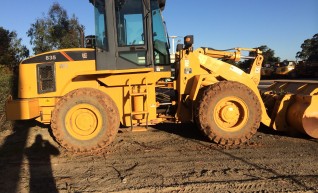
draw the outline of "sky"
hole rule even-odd
[[[214,0],[167,0],[165,9],[163,13],[167,25],[169,36],[177,36],[194,35],[194,47],[210,47],[216,49],[226,49],[236,47],[242,47],[251,48],[265,45],[275,51],[275,56],[282,59],[295,60],[296,53],[301,50],[301,45],[305,40],[313,37],[318,31],[318,0]],[[94,34],[94,13],[93,8],[88,0],[17,0],[13,1],[3,0],[0,7],[0,26],[8,30],[17,32],[19,38],[22,38],[22,44],[31,49],[30,39],[26,34],[32,23],[46,15],[50,7],[54,2],[58,2],[67,12],[70,18],[73,14],[78,18],[80,23],[85,26],[85,35],[90,35]]]

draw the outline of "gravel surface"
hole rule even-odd
[[[117,134],[116,139],[108,148],[105,153],[97,156],[77,155],[71,155],[60,148],[50,135],[46,127],[35,126],[33,122],[20,122],[12,129],[1,131],[0,142],[0,192],[63,192],[139,192],[267,192],[318,192],[318,140],[311,139],[304,137],[290,137],[270,130],[262,126],[249,143],[236,148],[225,149],[215,144],[208,142],[197,130],[192,124],[161,124],[150,128],[145,132],[129,132],[123,129]]]

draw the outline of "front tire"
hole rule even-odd
[[[246,86],[240,83],[231,81],[222,81],[201,89],[198,96],[197,103],[198,104],[195,110],[195,117],[197,125],[206,136],[213,142],[224,145],[238,145],[243,143],[250,139],[256,132],[259,127],[261,118],[261,107],[258,98],[254,92]]]
[[[57,142],[66,149],[71,152],[85,154],[95,154],[100,152],[113,141],[118,131],[119,125],[119,112],[113,100],[106,94],[98,90],[90,88],[84,88],[75,90],[64,96],[59,100],[52,114],[52,120],[51,124],[52,132]]]

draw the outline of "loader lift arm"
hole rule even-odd
[[[252,59],[254,60],[249,69],[248,73],[251,77],[257,86],[258,85],[260,81],[260,75],[261,65],[263,61],[262,51],[260,49],[254,48],[256,49],[248,48],[235,48],[224,50],[218,50],[211,48],[202,48],[204,54],[213,58],[225,60],[231,60],[235,62],[239,62],[242,59]],[[253,56],[243,56],[242,53],[243,51],[247,51],[252,53]]]

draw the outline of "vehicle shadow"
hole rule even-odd
[[[197,127],[194,123],[184,123],[180,124],[170,123],[162,123],[152,126],[155,129],[162,131],[180,136],[184,138],[197,140],[206,142],[210,142],[202,133]]]
[[[204,135],[197,127],[194,123],[184,123],[180,124],[170,123],[163,123],[152,126],[155,129],[180,136],[188,139],[192,139],[204,142],[207,142],[212,143],[208,138],[204,136]],[[318,139],[314,139],[307,135],[299,132],[289,132],[277,131],[264,125],[265,124],[261,124],[257,132],[267,135],[270,135],[280,137],[288,137],[307,140],[309,141],[318,143]]]
[[[280,137],[288,137],[298,139],[303,139],[309,141],[318,143],[318,139],[315,139],[311,137],[306,134],[296,131],[295,130],[295,129],[288,131],[277,131],[273,129],[262,124],[258,130],[258,132],[268,135],[270,135]]]

